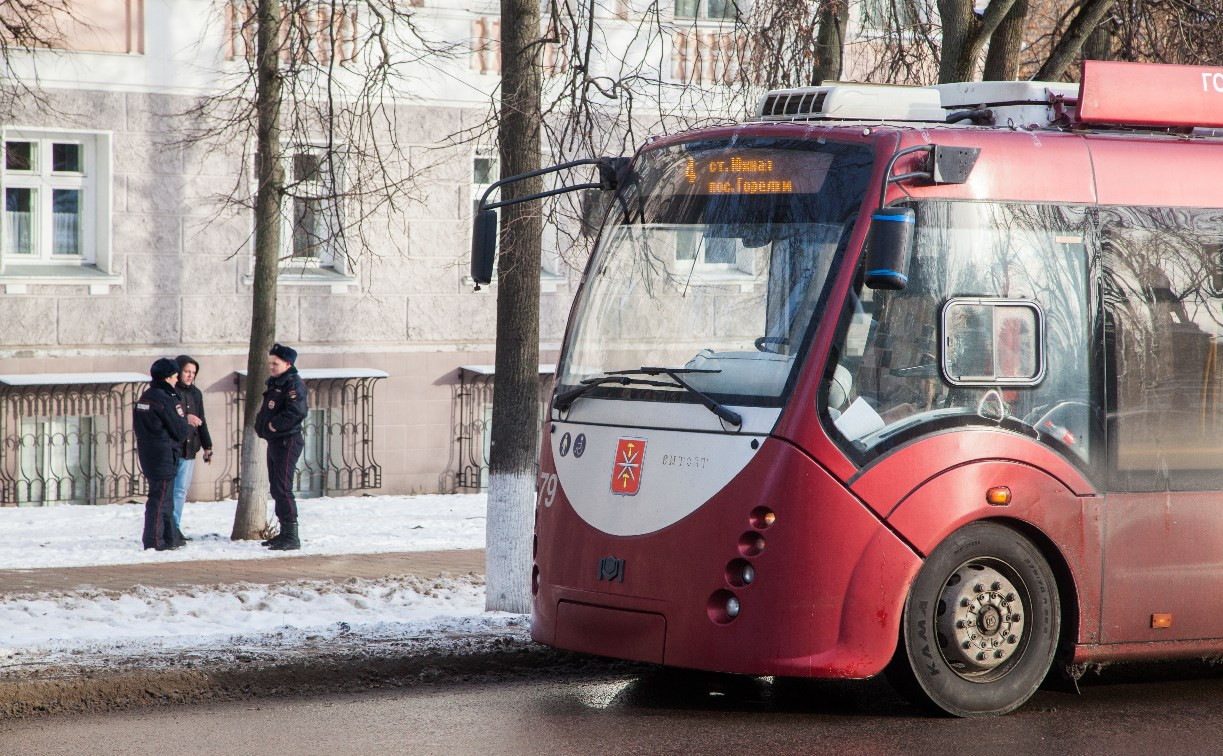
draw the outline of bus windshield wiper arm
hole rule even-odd
[[[636,370],[622,371],[616,371],[608,374],[626,374],[665,375],[673,380],[679,386],[699,398],[702,404],[724,421],[737,427],[742,425],[742,415],[726,407],[694,387],[681,378],[680,374],[704,374],[721,373],[719,369],[694,369],[644,366]]]
[[[632,384],[671,388],[677,387],[682,388],[699,398],[701,403],[721,419],[735,426],[742,425],[742,417],[686,382],[678,376],[685,374],[709,374],[722,372],[716,369],[700,369],[657,367],[646,366],[637,369],[610,371],[604,375],[583,380],[580,385],[556,396],[553,406],[562,411],[567,410],[577,398],[596,386],[609,383]],[[656,376],[664,375],[671,379],[673,383],[650,380],[636,376]]]
[[[602,384],[613,383],[624,385],[634,384],[673,388],[675,384],[666,382],[632,377],[628,375],[623,375],[624,372],[635,373],[640,371],[619,371],[586,379],[577,386],[557,395],[554,400],[553,405],[556,409],[563,411],[567,410],[577,398],[591,389]]]

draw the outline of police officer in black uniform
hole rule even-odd
[[[280,534],[261,544],[272,550],[300,550],[297,507],[293,492],[293,479],[297,462],[303,450],[302,425],[308,411],[306,387],[295,366],[297,351],[276,342],[269,351],[269,368],[271,373],[256,420],[256,433],[267,442],[267,461],[271,492],[275,502],[275,512],[280,524]]]
[[[146,505],[142,542],[145,549],[153,548],[159,551],[179,548],[182,544],[173,520],[173,490],[181,448],[190,431],[191,424],[175,388],[179,368],[174,360],[162,357],[150,367],[151,383],[135,404],[133,411],[133,425],[141,468],[148,483],[149,493]]]

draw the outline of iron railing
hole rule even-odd
[[[374,387],[378,380],[389,376],[384,371],[354,368],[350,369],[299,369],[307,388],[310,413],[303,426],[305,448],[297,467],[294,480],[294,493],[300,497],[325,496],[335,493],[381,488],[383,470],[374,457]],[[225,466],[216,484],[217,499],[236,497],[239,487],[239,472],[244,421],[242,391],[245,381],[245,370],[235,373],[235,389],[228,399],[228,448],[224,458]]]
[[[84,373],[76,374],[0,375],[0,506],[59,504],[98,504],[126,498],[144,497],[148,485],[140,471],[131,424],[131,408],[148,383],[148,377],[138,373]]]
[[[452,424],[454,431],[449,462],[439,481],[439,490],[448,493],[463,491],[479,491],[487,488],[488,483],[491,418],[495,379],[493,366],[465,366],[458,369],[458,382],[452,389]],[[539,421],[541,425],[548,414],[548,403],[551,397],[554,366],[541,366],[539,387],[540,415]]]

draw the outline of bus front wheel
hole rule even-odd
[[[1037,547],[1020,533],[994,522],[973,523],[948,536],[930,555],[919,572],[906,599],[899,648],[887,672],[891,682],[916,703],[962,717],[1002,715],[1019,707],[1036,691],[1050,669],[1057,648],[1061,613],[1055,576]]]

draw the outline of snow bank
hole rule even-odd
[[[255,541],[230,541],[236,501],[228,500],[217,502],[188,502],[184,508],[182,530],[195,539],[185,548],[169,552],[144,551],[140,542],[144,512],[143,504],[9,508],[0,508],[0,569],[60,567],[200,560],[276,558]],[[327,555],[484,548],[486,498],[483,494],[449,495],[342,497],[298,500],[302,550],[294,555]],[[275,521],[269,505],[268,520]]]
[[[419,637],[461,639],[470,634],[524,633],[525,619],[516,615],[484,612],[484,586],[481,578],[423,580],[412,576],[336,582],[302,580],[267,586],[244,584],[177,589],[143,588],[122,592],[91,590],[6,596],[0,600],[0,669],[82,654],[156,657],[196,649],[228,649],[243,645],[275,650],[302,651],[321,638],[359,644]],[[144,551],[140,543],[144,505],[73,506],[0,509],[0,569],[46,568],[196,560],[278,558],[256,542],[229,541],[235,501],[186,504],[182,529],[195,538],[186,548],[169,552]],[[331,555],[478,548],[485,546],[485,495],[429,495],[319,498],[299,501],[303,548],[293,555]]]

